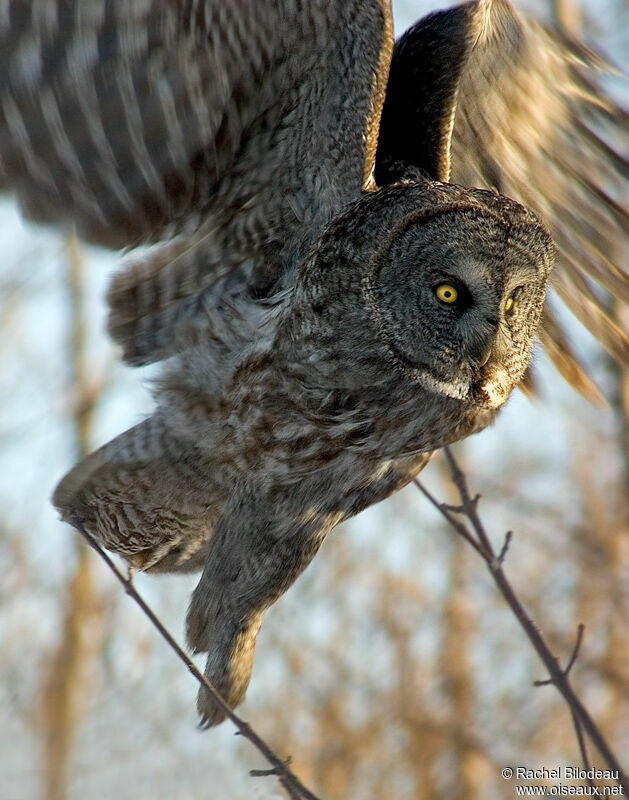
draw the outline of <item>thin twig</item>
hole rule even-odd
[[[571,714],[574,727],[584,768],[585,768],[586,772],[592,768],[587,749],[587,743],[583,731],[582,725],[573,712]],[[590,778],[588,776],[587,781],[592,790],[592,795],[595,796],[598,792],[595,782]]]
[[[568,676],[572,668],[578,657],[582,643],[585,629],[584,623],[580,623],[578,626],[577,636],[572,654],[568,663],[564,671],[564,675]]]
[[[575,643],[572,654],[567,665],[563,671],[565,676],[568,676],[579,654],[583,638],[585,627],[581,622],[578,627],[576,642]],[[533,682],[535,686],[545,686],[553,683],[552,677],[551,679],[541,680]]]
[[[473,538],[467,529],[465,525],[461,523],[450,513],[448,505],[439,503],[436,499],[416,477],[413,482],[427,498],[443,515],[455,529],[483,558],[484,554],[478,544]]]
[[[251,775],[275,775],[292,800],[320,800],[310,790],[306,788],[288,766],[290,759],[282,760],[258,734],[230,708],[222,697],[189,657],[148,604],[138,592],[133,583],[133,570],[126,576],[119,569],[107,553],[86,530],[80,529],[81,534],[107,565],[124,588],[125,592],[133,599],[170,647],[184,664],[196,680],[209,692],[216,703],[235,726],[239,734],[251,742],[271,766],[271,770],[251,771]]]
[[[445,453],[450,467],[452,479],[461,497],[460,512],[467,517],[474,532],[458,520],[416,480],[418,487],[463,538],[470,543],[484,560],[495,582],[548,671],[551,678],[546,682],[553,684],[565,699],[580,730],[588,735],[608,767],[617,775],[617,781],[625,793],[629,795],[629,779],[601,732],[570,684],[569,673],[578,655],[583,636],[582,626],[580,626],[574,650],[566,668],[562,668],[558,659],[550,650],[538,628],[528,614],[505,576],[502,563],[511,537],[507,536],[504,546],[497,557],[477,510],[479,495],[472,497],[469,492],[465,476],[455,459],[449,447],[445,447]]]
[[[249,771],[249,774],[254,777],[278,776],[278,771],[276,767],[268,769],[253,769]],[[284,765],[287,766],[291,763],[291,758],[289,757],[284,761]]]
[[[502,565],[505,559],[513,536],[513,531],[507,531],[504,542],[498,557],[498,562]]]

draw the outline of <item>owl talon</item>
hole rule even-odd
[[[233,623],[215,618],[210,625],[206,618],[197,613],[193,605],[188,616],[188,641],[194,652],[208,651],[208,656],[205,669],[205,677],[232,710],[244,700],[251,676],[257,634],[262,620],[262,612],[257,613],[248,623]],[[205,687],[201,686],[198,694],[197,707],[200,717],[199,725],[203,729],[214,727],[223,721],[226,716],[212,695]]]
[[[226,719],[225,713],[215,702],[206,690],[202,699],[200,691],[197,706],[199,714],[199,719],[198,726],[200,730],[207,730],[218,725]]]

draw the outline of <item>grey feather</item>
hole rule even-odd
[[[404,34],[395,46],[380,135],[376,175],[380,183],[394,179],[414,165],[438,180],[450,180],[463,185],[491,188],[529,206],[547,222],[559,248],[552,286],[568,307],[618,361],[629,364],[629,336],[615,313],[613,301],[629,301],[629,273],[623,251],[629,232],[627,201],[629,189],[629,115],[605,92],[605,79],[614,69],[585,46],[515,10],[507,0],[480,0],[429,16]],[[596,392],[559,325],[556,315],[549,309],[545,315],[543,340],[558,369],[579,390],[592,397]]]
[[[208,311],[178,344],[179,352],[168,364],[156,388],[157,410],[151,419],[118,438],[74,469],[60,484],[53,498],[63,517],[132,561],[157,570],[195,568],[203,555],[206,565],[188,613],[188,640],[195,650],[209,653],[206,674],[233,706],[243,699],[249,679],[256,636],[263,613],[311,561],[326,534],[337,524],[406,484],[427,462],[433,450],[488,426],[526,370],[552,263],[552,240],[532,212],[495,194],[445,185],[408,183],[365,195],[331,222],[300,263],[293,289],[257,307],[256,318],[246,300]],[[206,725],[216,724],[223,717],[207,694],[201,691],[198,708]],[[458,301],[440,301],[437,287],[459,292]]]
[[[15,188],[25,214],[39,221],[73,221],[84,238],[118,248],[177,235],[178,239],[126,268],[112,284],[110,332],[122,344],[128,361],[140,364],[167,356],[173,321],[195,315],[195,296],[211,287],[223,273],[249,261],[244,286],[267,287],[281,278],[334,214],[359,194],[371,171],[384,84],[378,77],[379,60],[390,57],[390,16],[377,0],[329,3],[325,0],[232,0],[228,11],[223,0],[179,3],[172,0],[147,0],[132,4],[87,0],[52,3],[48,0],[34,0],[28,11],[18,0],[0,0],[0,179],[0,183]]]
[[[154,245],[115,277],[109,290],[110,331],[132,364],[167,358],[155,386],[156,412],[76,466],[58,485],[53,500],[63,518],[142,569],[165,571],[204,569],[188,613],[188,641],[195,650],[208,653],[206,674],[233,707],[244,699],[263,613],[309,564],[329,530],[405,485],[422,469],[435,449],[490,426],[514,387],[525,380],[553,260],[552,238],[535,212],[495,192],[444,184],[450,156],[456,180],[491,184],[489,172],[520,197],[524,182],[541,179],[548,148],[561,147],[572,165],[576,156],[564,141],[581,132],[586,110],[596,107],[574,75],[561,40],[515,18],[506,3],[464,5],[435,55],[432,72],[446,75],[444,86],[418,105],[431,114],[417,162],[396,158],[404,138],[385,109],[379,128],[392,46],[390,8],[385,0],[138,0],[0,0],[0,185],[15,190],[26,212],[39,221],[74,222],[86,238],[113,246]],[[622,214],[585,175],[602,160],[608,172],[618,169],[619,157],[598,144],[591,129],[587,164],[548,193],[547,207],[534,192],[531,204],[550,214],[550,225],[575,233],[588,218],[622,233]],[[556,286],[624,356],[623,333],[613,328],[577,267],[565,262]],[[524,121],[533,115],[529,97],[542,80],[552,119],[536,142],[502,127],[508,97]],[[588,238],[586,268],[603,286],[624,293],[627,277],[608,263],[601,242]],[[546,310],[545,342],[562,353],[564,373],[574,375],[568,344]],[[208,726],[222,720],[210,697],[201,691],[198,710]],[[553,85],[535,59],[560,61]],[[396,98],[394,71],[386,103]]]

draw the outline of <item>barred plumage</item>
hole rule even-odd
[[[188,643],[208,655],[206,673],[233,706],[245,697],[261,615],[307,565],[331,527],[403,486],[425,465],[434,449],[486,427],[526,372],[536,328],[560,370],[583,392],[593,391],[550,309],[541,310],[554,250],[549,235],[535,213],[502,195],[445,183],[494,188],[525,203],[545,219],[560,244],[556,290],[618,359],[628,360],[628,341],[594,284],[629,298],[627,275],[613,265],[613,244],[628,232],[627,215],[608,189],[614,180],[626,192],[629,169],[613,143],[628,127],[626,114],[601,93],[596,74],[602,63],[579,45],[515,13],[505,0],[478,0],[428,18],[410,30],[394,47],[388,0],[32,0],[0,0],[0,186],[15,190],[26,214],[36,220],[74,223],[84,238],[114,247],[155,246],[115,276],[109,289],[110,332],[135,365],[168,358],[156,388],[156,412],[76,466],[59,484],[53,499],[64,518],[144,570],[204,570],[188,613]],[[207,725],[222,718],[203,691],[198,708]]]

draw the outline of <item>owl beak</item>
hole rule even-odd
[[[492,353],[492,344],[488,343],[483,349],[479,355],[478,359],[478,363],[481,368],[486,365],[490,358]]]
[[[479,369],[485,366],[490,359],[496,343],[494,330],[481,336],[476,337],[468,344],[467,351],[467,356],[473,363]]]

